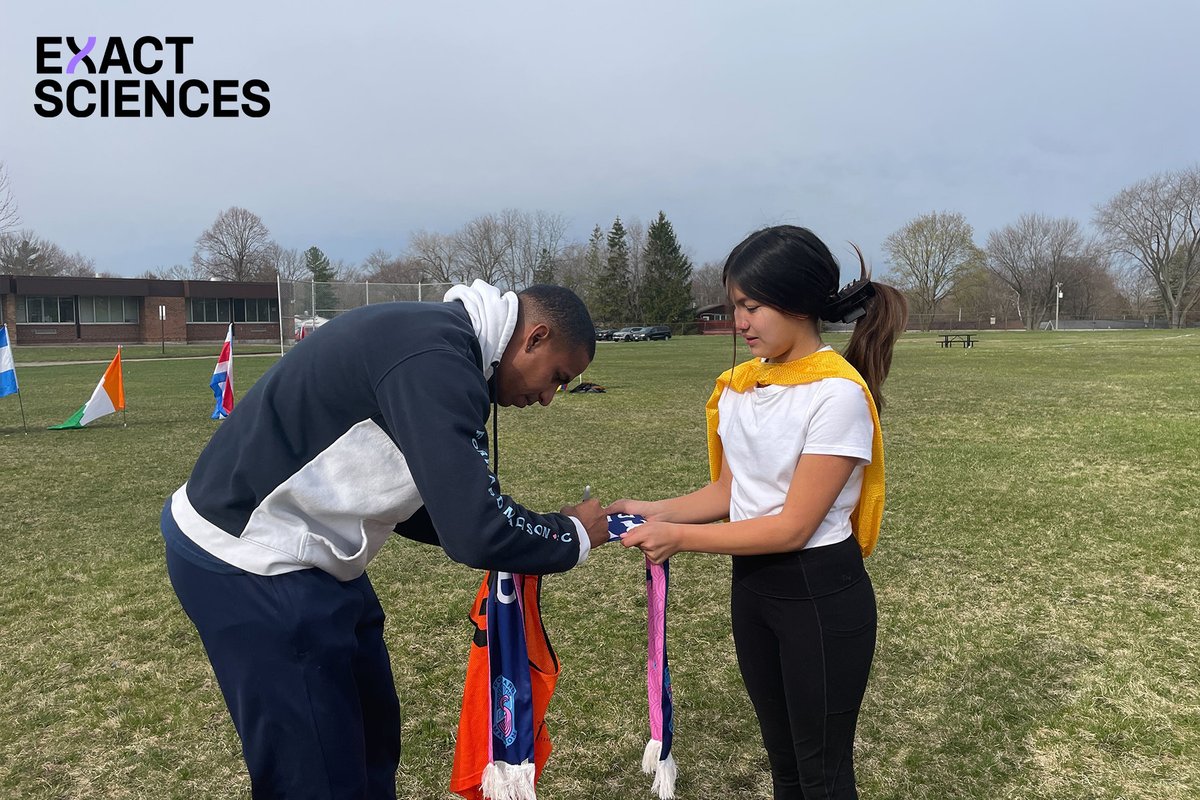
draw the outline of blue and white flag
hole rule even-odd
[[[19,389],[15,371],[15,366],[6,326],[0,326],[0,397],[18,393]]]

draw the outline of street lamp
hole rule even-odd
[[[1061,282],[1055,283],[1056,291],[1055,320],[1055,331],[1059,331],[1059,301],[1063,298],[1063,294],[1061,290]]]

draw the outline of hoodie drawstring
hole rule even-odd
[[[493,433],[492,456],[492,470],[493,474],[498,476],[498,460],[499,456],[498,445],[498,403],[494,387],[492,393],[492,421]],[[500,363],[497,361],[492,363],[493,376],[495,377]]]

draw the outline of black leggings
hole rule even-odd
[[[839,800],[857,797],[853,765],[854,733],[874,651],[877,619],[874,593],[854,537],[841,543],[787,554],[733,558],[732,623],[738,661],[747,691],[756,711],[771,767],[775,800]]]

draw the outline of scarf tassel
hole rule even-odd
[[[525,761],[518,765],[511,765],[502,761],[488,762],[484,770],[481,783],[481,789],[486,800],[536,800],[535,780],[536,775],[534,762]]]
[[[660,759],[662,745],[661,741],[650,739],[647,744],[643,754],[642,765],[643,772],[655,777],[650,791],[656,792],[660,800],[672,800],[675,796],[675,786],[677,775],[677,766],[672,752],[668,754],[666,759]]]

